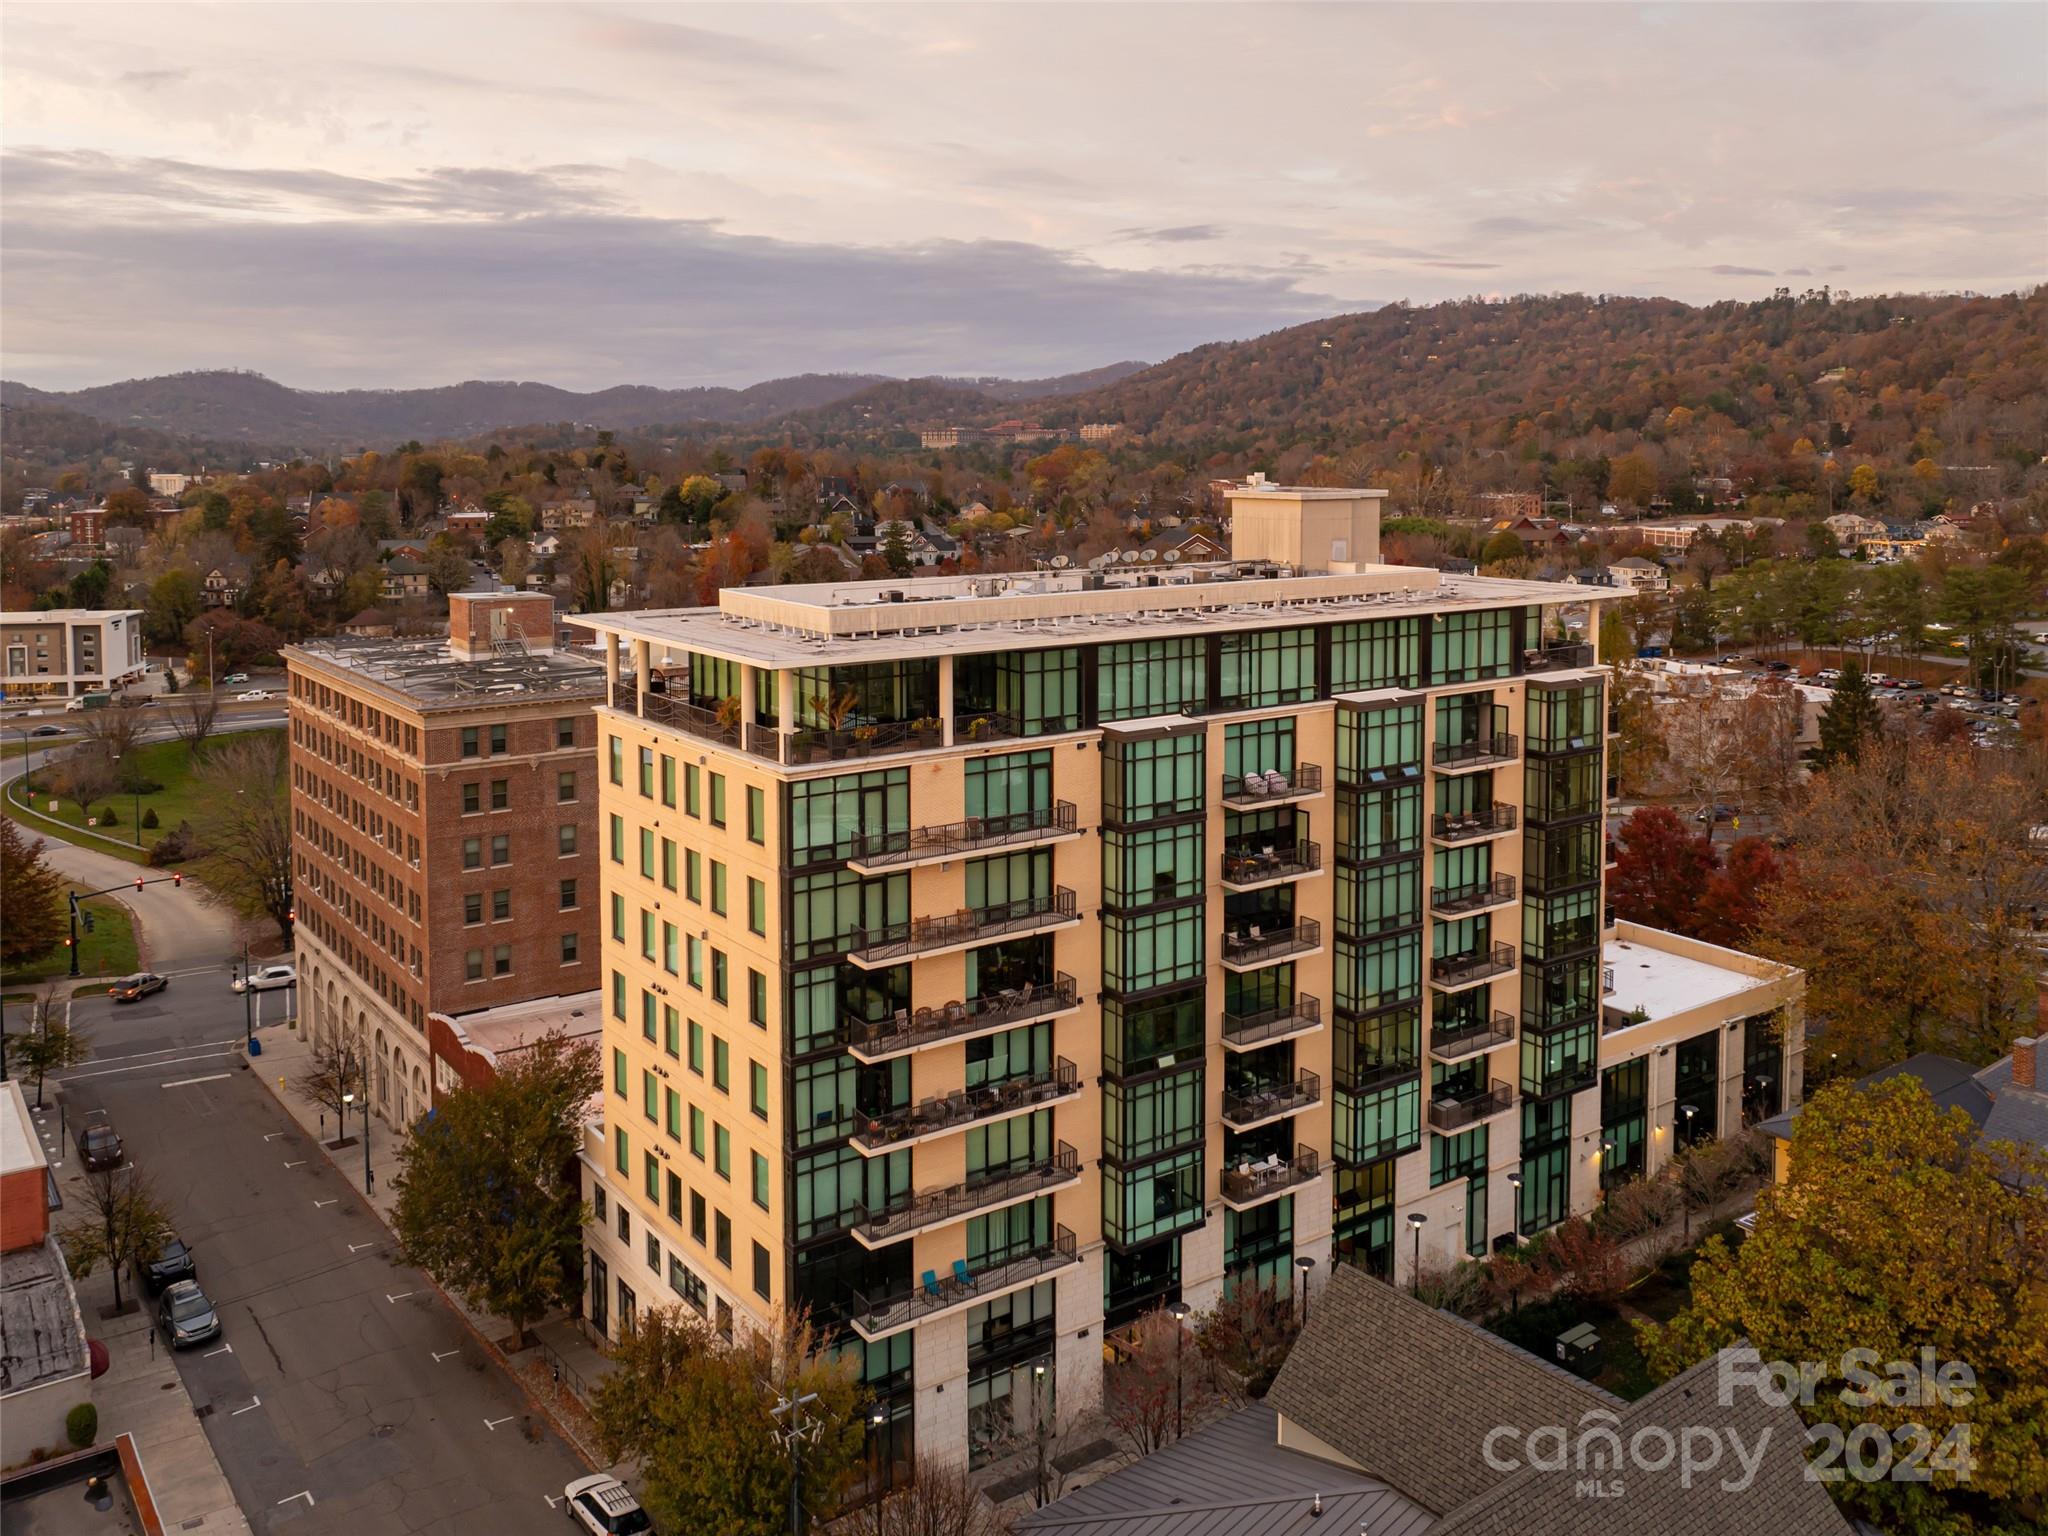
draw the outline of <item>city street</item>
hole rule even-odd
[[[72,1136],[81,1118],[106,1118],[125,1138],[128,1160],[149,1173],[195,1253],[200,1281],[224,1320],[223,1340],[185,1353],[179,1369],[235,1494],[256,1531],[502,1533],[560,1529],[560,1489],[585,1470],[573,1452],[546,1427],[423,1276],[394,1262],[386,1230],[242,1063],[243,999],[229,991],[226,968],[167,966],[170,988],[135,1005],[88,997],[73,1004],[72,1022],[91,1039],[94,1056],[63,1081]],[[282,1017],[284,993],[261,998],[272,1020]]]

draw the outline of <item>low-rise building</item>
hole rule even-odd
[[[1615,586],[1633,592],[1661,593],[1669,588],[1669,577],[1664,568],[1656,562],[1641,556],[1630,556],[1610,564],[1606,569]]]
[[[433,1059],[432,1100],[436,1104],[462,1086],[481,1087],[492,1081],[500,1070],[552,1034],[571,1042],[598,1043],[603,1033],[602,993],[594,988],[587,991],[546,996],[455,1014],[436,1011],[428,1015],[428,1046]]]
[[[55,1183],[18,1082],[0,1082],[0,1465],[12,1466],[28,1460],[32,1452],[56,1450],[66,1444],[65,1418],[73,1407],[91,1400],[89,1351],[82,1316],[66,1261],[49,1221],[58,1203]]]
[[[116,689],[143,675],[146,665],[142,629],[143,609],[54,609],[37,612],[0,613],[0,651],[4,651],[4,688],[7,699],[72,696]]]

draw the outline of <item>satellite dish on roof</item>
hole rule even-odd
[[[1138,551],[1138,557],[1141,562],[1149,563],[1157,560],[1159,552],[1155,549],[1146,548]]]
[[[1052,566],[1057,569],[1066,569],[1071,563],[1070,557],[1064,554],[1054,555],[1051,561]]]
[[[1121,562],[1125,557],[1124,551],[1113,548],[1103,557],[1106,562],[1111,563]]]
[[[1181,551],[1177,549],[1170,549],[1165,552],[1163,557],[1166,562],[1171,563],[1177,562],[1181,557]]]

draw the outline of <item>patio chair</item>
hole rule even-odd
[[[1266,776],[1257,772],[1246,772],[1243,776],[1243,787],[1246,794],[1254,796],[1260,795],[1266,792],[1268,786]]]
[[[953,1281],[960,1289],[971,1290],[974,1285],[974,1278],[964,1260],[955,1258],[952,1262]]]
[[[1276,770],[1268,770],[1264,775],[1264,787],[1267,792],[1277,794],[1286,792],[1289,788],[1289,781],[1287,776]]]
[[[922,1276],[922,1289],[927,1296],[935,1300],[940,1298],[941,1294],[940,1284],[935,1270],[925,1270]]]

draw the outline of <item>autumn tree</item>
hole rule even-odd
[[[188,753],[194,761],[208,738],[213,734],[219,718],[220,698],[216,689],[192,689],[164,707],[158,712],[167,719],[175,736],[186,745]]]
[[[1801,1108],[1791,1137],[1789,1181],[1759,1194],[1755,1229],[1738,1249],[1712,1237],[1691,1270],[1689,1304],[1669,1324],[1636,1323],[1652,1371],[1667,1379],[1717,1350],[1745,1341],[1766,1361],[1814,1362],[1824,1371],[1803,1417],[1847,1432],[1868,1423],[1887,1433],[1922,1424],[1935,1446],[1964,1425],[1972,1463],[1961,1481],[1953,1459],[1927,1458],[1930,1481],[1844,1479],[1830,1486],[1845,1510],[1887,1529],[1953,1536],[2034,1529],[2044,1514],[2044,1424],[2048,1418],[2048,1162],[2038,1148],[1985,1144],[1966,1111],[1937,1108],[1918,1079],[1903,1074],[1864,1089],[1845,1082],[1822,1088]],[[1851,1351],[1870,1350],[1873,1362],[1916,1361],[1922,1350],[1969,1367],[1976,1388],[1965,1401],[1845,1402],[1842,1363]]]
[[[363,1102],[368,1090],[367,1064],[346,1041],[339,1039],[321,1039],[313,1042],[306,1066],[290,1087],[297,1096],[335,1115],[338,1140],[346,1135],[348,1110]]]
[[[1720,860],[1708,839],[1692,832],[1669,807],[1651,806],[1634,810],[1618,832],[1616,862],[1608,881],[1608,895],[1621,919],[1681,933],[1692,933],[1698,921],[1698,909]]]
[[[1626,658],[1633,653],[1620,651],[1619,621],[1602,624],[1601,654],[1610,658],[1609,695],[1618,733],[1610,751],[1611,768],[1619,775],[1621,789],[1625,794],[1640,795],[1656,781],[1669,753],[1651,682]]]
[[[293,900],[293,855],[285,738],[281,733],[252,733],[221,742],[196,768],[193,777],[202,791],[194,830],[203,854],[199,870],[209,886],[243,917],[271,919],[284,943],[290,943]]]
[[[1143,1314],[1129,1327],[1115,1363],[1105,1370],[1103,1413],[1112,1432],[1134,1456],[1148,1455],[1177,1439],[1188,1423],[1200,1425],[1218,1399],[1200,1345],[1188,1337],[1187,1325],[1161,1307]]]
[[[58,1234],[74,1276],[85,1277],[103,1262],[112,1275],[115,1311],[127,1310],[122,1293],[122,1276],[126,1270],[153,1257],[173,1230],[169,1212],[148,1176],[132,1164],[86,1172],[83,1187],[74,1197],[78,1202],[78,1213]]]
[[[606,1459],[633,1459],[641,1469],[640,1499],[658,1529],[735,1536],[778,1536],[790,1528],[791,1460],[777,1434],[788,1411],[777,1417],[776,1405],[808,1398],[803,1410],[815,1432],[803,1445],[801,1500],[806,1523],[833,1514],[860,1467],[864,1447],[866,1390],[859,1382],[858,1353],[829,1355],[806,1318],[797,1317],[771,1329],[749,1329],[728,1340],[699,1314],[678,1305],[646,1309],[613,1349],[609,1370],[597,1388],[590,1408]]]
[[[602,1086],[595,1049],[553,1033],[499,1068],[489,1084],[461,1087],[440,1101],[434,1118],[422,1122],[402,1143],[393,1224],[405,1259],[464,1296],[470,1306],[504,1317],[513,1329],[516,1348],[526,1346],[528,1324],[557,1305],[574,1305],[578,1292],[574,1275],[587,1213],[577,1188],[563,1177],[581,1145],[584,1104]]]
[[[42,955],[54,947],[66,934],[65,885],[61,876],[46,863],[44,840],[29,841],[14,820],[0,817],[0,961],[10,966]]]
[[[1647,507],[1654,497],[1658,483],[1656,469],[1644,455],[1631,452],[1612,461],[1608,472],[1607,493],[1613,501],[1636,507]]]
[[[1744,769],[1745,744],[1734,728],[1739,717],[1742,701],[1717,684],[1709,683],[1704,689],[1681,697],[1670,711],[1665,731],[1668,777],[1684,803],[1703,811],[1707,840],[1711,842],[1716,821],[1715,810],[1732,791]]]
[[[1196,1342],[1214,1369],[1220,1390],[1235,1401],[1261,1399],[1291,1351],[1299,1330],[1299,1309],[1291,1296],[1280,1294],[1272,1284],[1256,1284],[1241,1278],[1198,1320]]]
[[[1702,940],[1734,948],[1748,948],[1762,920],[1765,895],[1782,872],[1783,862],[1768,840],[1744,836],[1729,846],[1720,866],[1710,874],[1696,904],[1690,933]]]
[[[1799,745],[1804,710],[1804,697],[1787,683],[1772,677],[1751,683],[1746,694],[1726,701],[1723,717],[1731,748],[1734,776],[1743,806],[1781,807],[1790,800],[1800,783],[1802,770]]]
[[[843,1536],[1007,1536],[1012,1528],[975,1484],[964,1464],[929,1456],[916,1460],[907,1483],[879,1500],[866,1504],[833,1528]]]
[[[1882,735],[1883,719],[1862,666],[1852,660],[1845,665],[1819,720],[1819,742],[1815,757],[1815,767],[1825,768],[1844,761],[1855,763],[1867,743]]]

